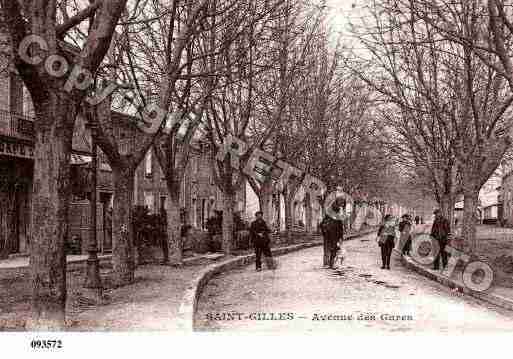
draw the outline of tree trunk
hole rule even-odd
[[[359,231],[365,222],[367,216],[368,210],[368,205],[364,203],[354,207],[354,211],[353,211],[348,224],[348,227],[355,231]]]
[[[305,229],[306,233],[311,234],[312,232],[313,211],[312,207],[312,203],[309,192],[305,193]]]
[[[325,204],[325,200],[323,197],[323,199],[319,201],[319,205],[321,210],[321,214],[322,218],[324,218],[326,214]]]
[[[261,191],[261,194],[259,198],[259,203],[260,209],[263,213],[263,217],[264,219],[267,223],[270,228],[272,227],[272,212],[271,208],[272,204],[272,195],[270,192],[263,190],[265,191]]]
[[[288,194],[287,192],[285,195],[284,193],[285,207],[285,228],[287,240],[288,243],[291,243],[293,239],[292,236],[293,217],[292,208],[292,200]]]
[[[477,218],[476,214],[478,203],[478,199],[479,191],[472,188],[464,188],[464,208],[462,229],[462,233],[464,240],[467,245],[469,250],[473,253],[477,250],[476,230],[476,222]]]
[[[453,230],[454,226],[454,212],[455,202],[454,197],[450,195],[446,195],[441,198],[440,203],[440,208],[444,217],[449,220],[449,222],[451,226],[451,230]]]
[[[276,219],[276,225],[278,233],[282,232],[281,231],[282,212],[281,211],[281,194],[278,192],[276,196],[276,208],[277,212]]]
[[[134,171],[128,168],[120,169],[113,168],[114,196],[113,203],[113,226],[112,230],[113,238],[113,258],[112,258],[114,274],[114,281],[116,285],[121,286],[133,283],[135,270],[135,253],[133,236],[132,219],[133,194],[134,188]]]
[[[357,215],[361,209],[361,205],[359,204],[354,204],[349,216],[347,223],[347,228],[351,231],[354,227],[357,216]]]
[[[223,236],[222,241],[223,252],[227,255],[231,254],[232,252],[233,235],[234,225],[233,217],[234,213],[234,209],[236,200],[235,196],[235,192],[227,191],[223,191],[223,209],[222,232]]]
[[[170,263],[174,265],[181,265],[183,262],[183,244],[180,231],[180,211],[179,194],[174,193],[168,189],[170,194],[169,203],[169,207],[167,211],[167,229],[168,239],[170,254]]]
[[[258,193],[257,196],[259,204],[259,209],[257,210],[264,212],[265,203],[264,196],[262,193]],[[266,220],[265,215],[264,216],[264,220]]]
[[[76,114],[76,109],[75,105],[66,100],[50,94],[49,103],[35,104],[37,116],[36,129],[36,138],[34,158],[34,170],[32,210],[31,214],[32,232],[30,244],[30,272],[32,287],[32,317],[27,323],[27,329],[32,330],[62,330],[65,326],[66,280],[66,264],[64,246],[68,231],[68,222],[70,191],[70,157],[72,142],[73,125]]]

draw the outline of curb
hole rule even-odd
[[[0,273],[10,275],[8,274],[21,273],[27,274],[30,273],[30,265],[24,265],[20,266],[16,266],[3,268],[0,268]],[[87,262],[87,258],[80,259],[68,260],[66,264],[66,272],[72,272],[83,268]],[[108,254],[109,255],[99,255],[98,258],[100,266],[104,266],[110,264],[112,255]]]
[[[236,268],[254,263],[255,259],[255,254],[249,254],[226,260],[220,263],[215,263],[208,266],[202,270],[192,281],[186,290],[178,313],[178,325],[180,329],[189,332],[193,332],[195,327],[194,322],[194,318],[197,308],[198,300],[204,288],[208,283],[211,278],[217,274],[231,270]],[[273,249],[271,251],[274,256],[279,256],[304,249],[323,245],[322,241],[318,242],[310,242]],[[375,232],[375,229],[364,232],[350,235],[343,240],[345,241],[353,239]]]
[[[87,262],[88,258],[79,259],[67,260],[66,267],[66,272],[71,272],[83,269]],[[30,269],[30,265],[23,265],[19,266],[15,266],[3,268],[0,267],[0,274],[21,273],[29,273]],[[100,266],[106,266],[112,264],[112,254],[107,254],[98,256]],[[183,259],[184,265],[194,265],[201,261],[205,259],[205,257],[201,255]]]
[[[474,298],[497,306],[509,310],[513,310],[513,299],[492,293],[482,293],[471,290],[461,283],[455,280],[442,276],[431,270],[415,262],[409,257],[405,257],[400,254],[402,264],[407,268],[414,271],[427,278],[437,282],[449,288],[458,290],[458,292],[463,293]]]
[[[87,259],[81,259],[79,260],[71,261],[66,264],[66,270],[68,271],[72,271],[82,269],[85,264],[87,263]],[[99,264],[100,266],[104,266],[110,264],[111,264],[112,255],[108,254],[110,255],[100,255],[98,256]]]

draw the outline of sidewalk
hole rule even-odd
[[[228,257],[218,254],[188,263],[180,268],[158,265],[144,265],[137,268],[135,282],[131,285],[123,287],[106,289],[104,293],[108,299],[106,305],[96,305],[89,303],[82,295],[83,271],[79,270],[69,272],[67,278],[68,283],[67,316],[69,330],[74,331],[171,331],[180,329],[179,310],[186,291],[190,289],[193,281],[205,267],[219,261],[242,256],[235,256]],[[24,320],[30,315],[30,286],[28,273],[23,261],[13,261],[8,265],[11,270],[0,270],[0,331],[24,331]],[[110,268],[101,267],[102,280],[105,286],[109,287]],[[320,244],[319,240],[313,240],[308,243]],[[14,263],[19,264],[17,268]]]
[[[96,305],[88,301],[82,294],[83,288],[85,263],[88,256],[68,256],[67,293],[66,314],[69,330],[89,331],[168,330],[172,328],[172,319],[176,314],[183,294],[189,282],[199,270],[225,256],[219,253],[207,253],[207,254],[186,258],[182,268],[152,264],[139,266],[135,273],[135,281],[132,285],[116,288],[112,286],[110,278],[112,271],[110,264],[111,255],[102,256],[100,271],[106,300],[105,305]],[[0,331],[23,331],[26,319],[30,314],[31,283],[28,268],[28,258],[14,258],[2,262],[0,269]]]
[[[478,248],[476,254],[479,259],[487,263],[492,267],[495,277],[491,288],[484,293],[475,292],[466,287],[462,279],[462,274],[464,267],[461,263],[457,265],[450,278],[441,275],[441,270],[436,271],[432,269],[432,265],[421,265],[408,256],[402,258],[404,264],[411,269],[416,271],[425,276],[441,283],[458,291],[507,309],[513,310],[513,229],[509,228],[504,228],[488,225],[479,225],[477,228]],[[423,226],[420,231],[429,233],[430,226]]]

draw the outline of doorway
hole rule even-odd
[[[27,252],[28,247],[30,215],[30,204],[31,186],[33,166],[32,162],[24,159],[12,158],[4,156],[0,156],[0,258],[6,258],[11,254]]]

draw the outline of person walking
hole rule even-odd
[[[261,259],[263,254],[265,256],[266,262],[268,269],[274,269],[275,267],[274,262],[270,248],[270,235],[269,237],[270,230],[267,224],[263,218],[263,212],[258,210],[255,214],[256,219],[251,223],[250,228],[250,235],[252,242],[254,246],[256,259],[256,271],[261,271],[262,267],[262,263]]]
[[[384,222],[380,227],[378,231],[377,238],[378,244],[380,247],[381,251],[382,265],[381,269],[386,269],[390,270],[390,262],[392,251],[395,245],[395,227],[393,218],[389,213],[384,218]]]
[[[438,270],[440,266],[440,256],[442,261],[442,265],[444,269],[447,267],[448,259],[448,255],[445,249],[448,243],[450,232],[450,224],[448,220],[443,216],[440,209],[437,209],[433,212],[435,216],[431,231],[431,235],[433,239],[437,241],[439,246],[439,250],[437,255],[434,261],[434,270]]]
[[[331,210],[327,212],[320,225],[323,238],[323,265],[334,269],[334,262],[339,248],[338,243],[343,241],[344,227],[343,215],[339,214],[340,209],[345,207],[345,200],[341,199],[336,199],[331,206]]]
[[[411,218],[408,214],[404,214],[402,218],[398,228],[400,233],[400,245],[401,251],[403,255],[410,255],[411,245],[412,241],[411,234],[412,225]]]
[[[415,216],[415,223],[417,226],[420,222],[420,218],[417,214],[417,216]]]

